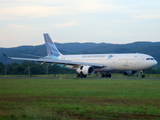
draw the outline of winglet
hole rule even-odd
[[[3,53],[2,53],[6,58],[10,58],[10,57]]]

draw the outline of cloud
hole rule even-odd
[[[37,28],[25,25],[17,24],[10,24],[9,26],[14,28],[27,29],[31,29],[29,30],[33,29],[31,30],[36,29],[37,29]]]
[[[84,2],[84,0],[77,0],[76,2],[72,0],[66,0],[69,2],[67,3],[66,1],[60,0],[60,2],[51,2],[51,4],[46,4],[46,0],[44,5],[42,1],[40,1],[40,3],[34,5],[34,1],[32,5],[31,6],[31,2],[21,2],[18,0],[14,0],[14,2],[10,2],[10,4],[9,5],[4,7],[1,5],[3,7],[0,7],[0,19],[3,20],[19,19],[28,18],[47,17],[52,17],[64,15],[75,14],[80,14],[85,13],[83,14],[92,13],[97,13],[106,12],[115,9],[115,6],[114,6],[110,4],[102,4],[96,0],[89,0]],[[24,4],[25,3],[27,4]]]
[[[136,18],[149,19],[155,19],[160,18],[160,14],[143,14],[145,15],[141,15],[134,17]]]
[[[57,24],[53,26],[55,27],[65,27],[77,25],[78,23],[74,21],[71,21],[71,22],[61,24]]]
[[[64,42],[73,41],[89,41],[96,42],[102,41],[107,42],[111,41],[111,43],[115,41],[120,43],[123,40],[127,40],[128,43],[130,39],[131,40],[144,39],[149,38],[153,40],[159,38],[159,20],[160,16],[159,11],[159,0],[150,1],[140,0],[142,1],[130,0],[1,0],[0,9],[0,23],[1,29],[0,38],[3,38],[1,42],[2,43],[9,41],[8,44],[13,44],[17,45],[24,44],[34,44],[39,43],[38,40],[42,41],[42,33],[46,32],[51,34],[51,36],[59,42],[63,40]],[[15,42],[19,40],[24,42]],[[150,28],[149,30],[145,28]]]
[[[47,14],[51,12],[49,11],[55,11],[56,14],[56,10],[55,9],[50,7],[36,6],[24,6],[22,7],[3,8],[0,8],[0,11],[4,11],[0,13],[0,16],[3,16],[0,18],[7,19],[13,19],[17,18],[18,19],[22,19],[23,17],[27,18],[26,17],[32,18],[37,17],[42,17],[46,15],[49,15]]]

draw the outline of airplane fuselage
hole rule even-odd
[[[152,56],[144,54],[134,53],[136,54],[133,53],[129,54],[93,54],[75,55],[64,55],[57,57],[61,60],[68,60],[76,62],[94,63],[100,63],[105,66],[101,68],[95,68],[95,71],[111,71],[115,70],[126,71],[134,71],[143,70],[151,68],[157,64],[157,62]],[[67,65],[66,67],[73,69],[74,69],[73,66]]]

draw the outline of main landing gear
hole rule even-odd
[[[101,76],[103,78],[111,78],[111,74],[109,73],[102,73]]]
[[[140,73],[140,77],[143,78],[145,77],[143,70],[141,70]]]
[[[84,75],[82,72],[81,74],[77,73],[76,77],[79,78],[86,78],[87,76],[88,75]]]
[[[111,74],[109,73],[101,73],[101,77],[104,78],[111,78]],[[86,78],[88,76],[83,74],[84,73],[77,73],[76,77],[79,78]]]

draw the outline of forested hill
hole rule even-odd
[[[55,43],[57,47],[62,54],[97,54],[114,53],[144,53],[153,56],[158,62],[160,66],[160,53],[159,55],[160,47],[160,42],[133,42],[135,43],[123,44],[118,44],[100,43],[66,43],[62,44],[58,43]],[[23,46],[11,48],[0,48],[0,62],[2,62],[4,64],[9,64],[15,62],[21,62],[19,61],[18,61],[7,59],[1,54],[4,53],[10,56],[24,57],[28,57],[23,55],[24,54],[28,54],[40,56],[45,56],[46,54],[46,49],[44,45],[40,45],[38,46]]]

